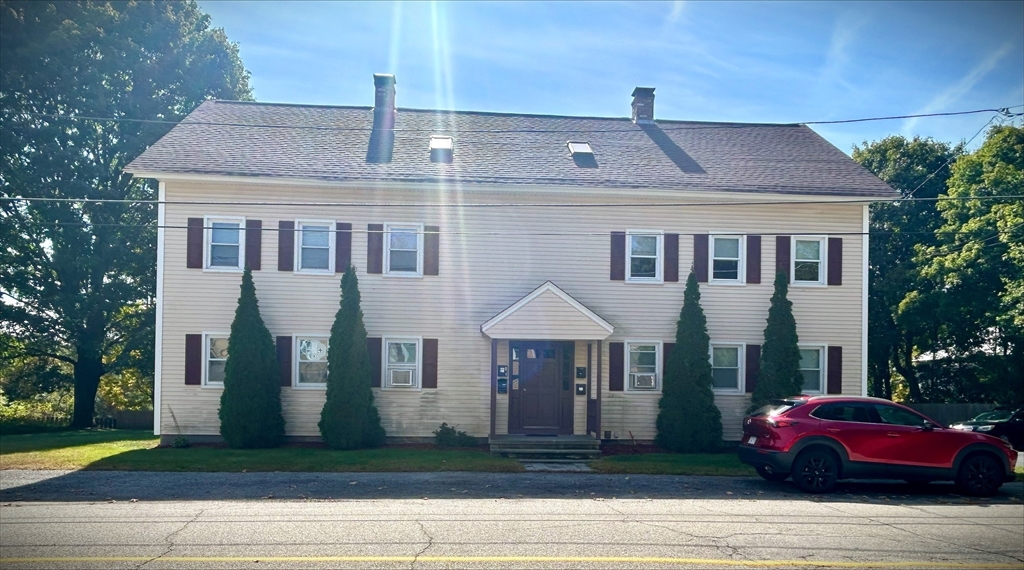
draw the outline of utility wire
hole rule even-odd
[[[946,162],[928,176],[916,187],[909,193],[906,199],[912,199],[917,190],[921,188],[944,168],[951,164],[958,156],[953,155]],[[999,115],[993,115],[986,124],[981,127],[965,144],[964,147],[969,146],[971,142],[993,122]]]
[[[194,126],[215,126],[290,129],[348,132],[371,132],[373,127],[340,127],[317,125],[279,124],[262,124],[252,123],[187,120],[188,116],[179,121],[155,119],[137,119],[133,118],[27,112],[19,112],[4,108],[4,115],[17,115],[56,119],[79,120],[99,122],[131,123]],[[792,123],[750,123],[754,125],[803,125],[856,123],[861,122],[964,115],[983,113],[996,113],[1011,117],[1022,116],[1024,113],[1012,113],[1008,110],[1015,107],[1004,107],[942,113],[933,113],[823,121],[808,121]],[[426,128],[395,128],[393,132],[436,132],[448,129],[459,133],[635,133],[636,129],[498,129],[452,129],[450,124],[440,129],[436,127]],[[738,125],[744,127],[749,124],[721,122],[713,125],[691,126],[668,126],[660,127],[661,131],[688,130],[711,128],[727,128]],[[435,111],[436,113],[456,115],[457,112]],[[590,119],[586,117],[557,117],[571,119]]]
[[[290,202],[174,200],[114,199],[89,199],[46,197],[22,197],[0,196],[0,201],[13,202],[44,202],[98,204],[112,203],[118,204],[189,205],[220,206],[290,207],[318,207],[386,208],[395,207],[424,208],[486,208],[523,207],[546,208],[614,208],[711,207],[741,206],[785,205],[869,204],[883,202],[925,202],[971,200],[1024,199],[1024,195],[1003,195],[999,196],[944,196],[924,198],[857,198],[830,200],[773,200],[720,202],[616,203],[437,203],[421,202],[405,203],[383,202]]]

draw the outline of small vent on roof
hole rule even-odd
[[[454,142],[452,137],[448,136],[431,136],[429,144],[430,158],[431,162],[440,163],[451,163],[453,159]]]
[[[593,149],[588,142],[576,141],[568,141],[567,147],[576,166],[583,168],[598,168]]]

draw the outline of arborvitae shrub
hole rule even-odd
[[[760,368],[756,387],[752,395],[750,410],[754,410],[772,401],[800,394],[803,387],[803,378],[799,368],[800,357],[796,324],[792,309],[792,302],[787,299],[789,277],[785,272],[778,272],[774,284],[775,289],[772,297],[764,335],[764,342],[761,349]]]
[[[677,326],[675,346],[665,367],[662,384],[662,396],[659,402],[656,443],[666,449],[678,452],[703,452],[720,450],[722,444],[721,413],[715,404],[712,389],[712,371],[709,355],[710,340],[707,331],[706,318],[700,305],[700,291],[695,275],[691,272],[687,280],[683,304]]]
[[[325,444],[333,449],[352,449],[381,446],[385,440],[385,431],[382,426],[378,412],[373,403],[371,362],[366,345],[367,335],[360,306],[360,295],[354,267],[350,266],[342,277],[341,286],[341,303],[332,327],[328,350],[328,371],[326,399],[318,425]]]
[[[242,277],[241,291],[229,338],[223,390],[219,412],[221,435],[229,446],[235,448],[268,448],[280,445],[284,438],[285,426],[281,405],[278,364],[274,342],[260,315],[255,289],[250,269],[246,268]]]

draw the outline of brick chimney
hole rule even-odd
[[[374,74],[375,100],[373,111],[373,124],[366,157],[367,162],[376,163],[386,163],[391,162],[394,142],[394,130],[396,114],[395,101],[395,88],[396,80],[393,74]]]
[[[636,87],[632,93],[632,110],[631,117],[633,122],[638,124],[653,123],[654,119],[654,94],[655,88],[651,87]]]

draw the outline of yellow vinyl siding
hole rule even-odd
[[[202,184],[167,181],[165,245],[161,433],[217,434],[220,390],[184,385],[184,334],[229,330],[239,292],[240,274],[186,269],[186,222],[189,217],[230,215],[262,220],[262,270],[253,272],[262,315],[273,336],[329,331],[338,306],[340,275],[309,275],[277,271],[277,230],[279,220],[328,219],[352,223],[352,262],[357,268],[368,335],[438,338],[438,388],[434,390],[375,390],[376,402],[389,435],[429,437],[443,420],[479,437],[490,430],[490,339],[480,332],[480,325],[549,280],[616,328],[604,343],[602,430],[620,432],[620,438],[653,439],[658,395],[608,392],[608,343],[629,338],[672,340],[693,252],[693,232],[751,233],[762,234],[762,284],[738,287],[702,285],[702,299],[712,340],[761,344],[776,259],[774,234],[860,232],[863,212],[860,204],[760,206],[629,207],[628,202],[681,202],[686,197],[639,198],[529,192],[513,189],[462,196],[469,203],[506,203],[514,200],[539,205],[511,208],[271,206],[221,206],[172,203],[176,201],[325,202],[423,203],[430,200],[457,201],[458,196],[411,190],[365,190],[249,184]],[[801,340],[844,346],[843,393],[861,393],[861,236],[844,235],[842,287],[790,288]],[[366,274],[367,223],[418,223],[440,226],[440,276],[401,278]],[[609,232],[639,227],[680,233],[680,283],[632,284],[609,280]],[[289,435],[316,435],[324,391],[281,389]],[[726,439],[737,439],[746,396],[720,396]],[[623,206],[592,208],[545,207],[543,203],[607,202],[622,201]],[[576,434],[585,432],[585,398],[575,396],[574,421]],[[497,433],[507,429],[507,396],[498,395]],[[586,360],[586,341],[577,341],[577,366]],[[508,341],[499,341],[499,362],[507,363]],[[758,194],[732,195],[739,200],[758,199]]]

